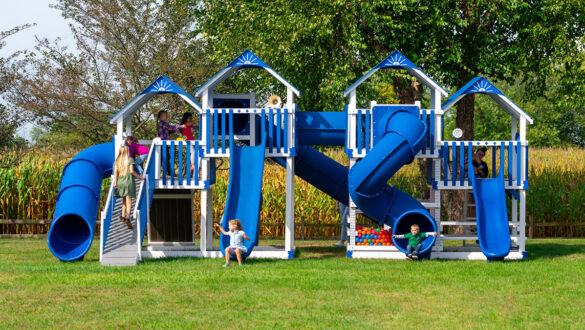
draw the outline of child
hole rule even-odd
[[[176,131],[180,128],[184,128],[184,125],[171,125],[166,122],[168,115],[167,111],[163,110],[158,112],[158,122],[157,127],[158,137],[162,140],[170,140],[170,131]]]
[[[135,166],[139,175],[142,176],[144,171],[143,169],[143,165],[147,158],[149,153],[149,149],[144,146],[139,144],[137,138],[133,136],[128,136],[126,139],[127,146],[128,144],[130,158],[135,159]]]
[[[114,165],[114,184],[115,192],[114,196],[117,198],[122,198],[122,212],[120,217],[120,221],[126,224],[129,229],[134,229],[130,221],[131,207],[131,199],[136,197],[135,177],[140,179],[144,179],[134,172],[134,161],[129,156],[128,147],[122,146],[116,159]]]
[[[158,117],[157,129],[158,137],[162,140],[170,140],[170,131],[176,131],[180,128],[185,127],[182,125],[171,125],[166,122],[168,115],[167,111],[162,110],[158,112]],[[167,148],[166,155],[166,165],[167,175],[174,174],[174,168],[171,168],[170,157],[170,150],[171,149]]]
[[[189,141],[194,140],[193,133],[193,115],[189,112],[185,112],[182,117],[181,124],[183,126],[182,131],[182,135],[184,140]]]
[[[474,171],[475,175],[480,177],[481,178],[487,178],[489,174],[489,169],[487,164],[483,159],[485,156],[487,152],[487,147],[480,147],[473,157],[472,164],[474,168]]]
[[[190,141],[194,140],[193,133],[193,115],[189,112],[185,112],[181,120],[181,125],[183,125],[182,132],[183,139],[186,141]],[[193,171],[194,169],[194,159],[195,155],[194,146],[190,146],[190,165],[191,163],[190,170]]]
[[[420,229],[418,224],[412,224],[410,230],[411,232],[404,235],[393,235],[394,238],[401,239],[408,239],[409,241],[407,247],[407,253],[406,255],[408,259],[413,259],[417,260],[421,246],[422,239],[430,235],[435,236],[438,234],[435,232],[419,233]]]
[[[214,226],[219,228],[222,233],[230,236],[230,246],[225,249],[225,259],[226,263],[222,267],[228,267],[230,262],[230,255],[236,255],[238,262],[239,266],[242,266],[242,259],[241,254],[247,252],[247,248],[244,246],[243,241],[245,239],[249,241],[252,240],[244,233],[240,220],[234,219],[229,221],[229,232],[225,231],[218,223],[214,224]]]

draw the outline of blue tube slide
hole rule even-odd
[[[90,147],[78,153],[64,168],[53,219],[49,232],[47,240],[49,248],[53,255],[62,261],[72,261],[82,259],[89,249],[93,240],[100,197],[102,180],[110,176],[115,158],[114,143],[110,142]]]
[[[410,226],[415,223],[419,225],[422,232],[436,232],[436,223],[428,211],[416,199],[393,187],[389,187],[386,182],[404,165],[412,162],[424,143],[424,139],[427,128],[425,123],[419,119],[418,109],[403,107],[384,107],[373,108],[373,112],[382,110],[384,113],[380,120],[374,121],[376,133],[380,138],[374,146],[364,158],[353,166],[349,175],[349,192],[355,204],[369,217],[376,220],[381,224],[386,224],[392,227],[393,234],[404,234],[410,232]],[[427,253],[435,242],[435,236],[430,236],[423,239],[420,253]],[[393,240],[396,247],[406,253],[407,240]]]
[[[345,137],[347,125],[347,114],[344,112],[296,112],[296,129],[299,145],[317,145],[340,146],[345,146]]]
[[[229,232],[229,220],[235,219],[239,219],[245,232],[251,239],[251,241],[244,240],[244,244],[248,251],[242,255],[245,259],[252,251],[254,246],[258,244],[259,228],[259,215],[262,199],[262,181],[264,165],[265,149],[265,138],[262,143],[256,146],[238,146],[230,142],[230,168],[229,179],[226,203],[222,223],[223,229]],[[225,253],[225,248],[229,246],[229,236],[222,234],[220,238],[220,246],[222,253]]]

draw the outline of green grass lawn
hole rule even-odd
[[[222,268],[222,260],[188,259],[147,260],[135,267],[117,268],[100,266],[96,241],[83,262],[61,263],[51,255],[44,240],[0,240],[0,327],[167,327],[246,328],[250,327],[373,328],[387,327],[426,328],[509,328],[513,327],[532,328],[579,328],[585,326],[585,240],[532,240],[528,242],[529,260],[488,263],[477,261],[454,261],[438,260],[419,262],[345,259],[344,249],[330,248],[328,241],[297,242],[300,252],[296,260],[249,260],[242,269],[234,265],[227,269]]]

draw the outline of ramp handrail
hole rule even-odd
[[[151,203],[154,187],[154,161],[152,161],[155,148],[151,148],[144,167],[144,179],[140,184],[140,185],[136,200],[136,204],[134,210],[133,215],[137,222],[137,250],[139,261],[141,258],[142,244],[146,227],[149,217],[150,203]]]
[[[109,191],[108,192],[105,204],[104,203],[104,208],[101,213],[100,236],[100,261],[101,261],[105,247],[106,242],[110,224],[111,224],[112,212],[113,212],[115,199],[113,196],[114,192],[114,187],[113,176],[112,174],[112,178]]]

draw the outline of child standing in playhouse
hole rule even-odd
[[[131,207],[132,203],[131,199],[136,197],[135,177],[139,179],[144,179],[134,171],[134,161],[129,156],[128,147],[122,146],[120,149],[114,164],[114,184],[115,192],[114,197],[118,198],[122,198],[122,212],[120,217],[120,221],[126,224],[129,229],[134,229],[130,221]]]
[[[412,224],[410,228],[411,232],[403,235],[393,235],[394,238],[399,239],[408,239],[407,252],[406,257],[409,259],[413,259],[417,260],[421,247],[422,243],[422,239],[428,236],[435,236],[438,234],[435,232],[431,232],[421,233],[420,228],[418,224]]]
[[[184,140],[186,141],[190,141],[194,140],[193,129],[194,124],[193,119],[193,115],[189,112],[185,112],[181,120],[181,125],[183,126],[182,131],[182,135]],[[194,148],[192,145],[190,148],[190,161],[191,165],[190,170],[193,171],[194,169],[194,161],[195,155]]]
[[[176,131],[181,128],[184,128],[184,125],[172,125],[168,123],[167,122],[168,115],[167,111],[163,110],[158,112],[158,120],[157,129],[158,137],[162,140],[170,140],[170,132],[172,131]]]
[[[230,246],[225,249],[225,259],[226,263],[222,267],[228,267],[230,263],[230,255],[236,255],[239,266],[242,266],[242,253],[246,253],[247,249],[244,245],[244,239],[250,241],[251,239],[247,236],[243,230],[240,220],[234,219],[229,221],[229,231],[225,231],[218,223],[214,224],[215,227],[219,228],[223,235],[230,235]]]
[[[137,172],[142,177],[144,170],[143,165],[147,158],[149,153],[149,149],[144,146],[139,144],[137,138],[133,136],[129,136],[125,139],[129,149],[129,154],[131,159],[134,159]]]

